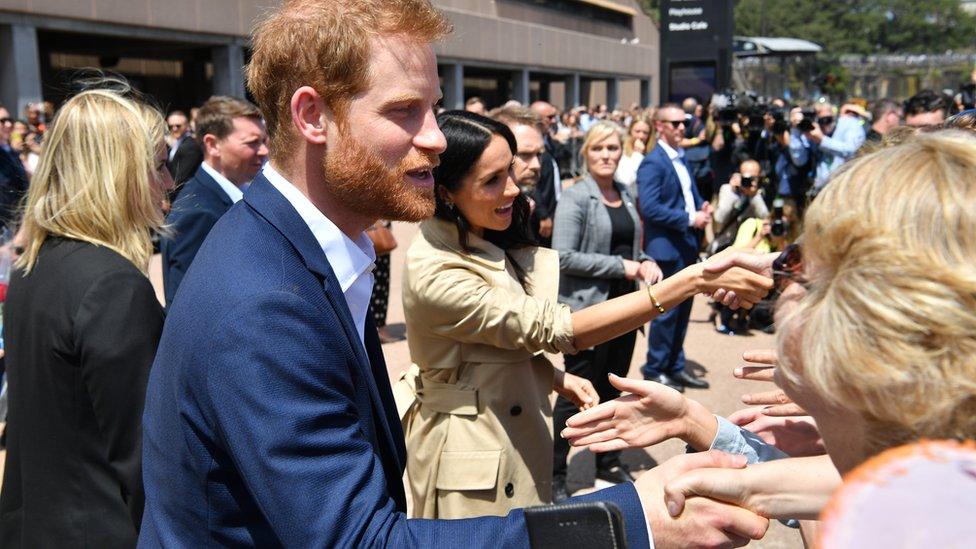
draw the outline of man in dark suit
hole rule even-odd
[[[637,181],[640,209],[644,224],[644,239],[645,253],[656,261],[666,278],[697,261],[703,231],[711,217],[712,207],[701,198],[683,158],[683,152],[679,145],[684,136],[685,112],[676,104],[666,104],[658,109],[655,124],[659,139],[654,149],[646,155],[637,172]],[[651,322],[646,363],[642,370],[644,378],[663,383],[682,391],[686,387],[707,388],[708,384],[686,370],[683,346],[692,307],[692,299],[658,317]]]
[[[167,125],[173,140],[170,146],[167,166],[178,188],[195,174],[204,157],[202,149],[191,132],[187,116],[181,111],[173,111],[167,118]]]
[[[209,99],[199,110],[197,126],[204,152],[204,159],[194,176],[183,186],[167,218],[172,234],[161,239],[164,293],[167,306],[171,305],[180,284],[205,238],[219,218],[235,203],[243,197],[243,188],[253,179],[265,162],[268,153],[266,131],[260,110],[250,102],[230,97],[217,96]]]
[[[255,30],[247,83],[269,123],[270,159],[243,199],[217,222],[198,254],[169,313],[150,378],[145,411],[145,460],[146,508],[140,539],[140,547],[260,546],[265,547],[526,547],[529,542],[522,510],[504,516],[461,520],[407,520],[402,477],[406,458],[404,440],[377,333],[367,313],[375,254],[365,230],[380,218],[415,222],[433,214],[433,170],[446,143],[432,111],[441,96],[432,42],[449,33],[449,23],[425,0],[294,0],[281,6]],[[692,513],[671,520],[661,498],[662,484],[689,466],[728,466],[720,453],[680,457],[695,461],[638,478],[639,492],[629,482],[579,499],[612,501],[623,511],[630,547],[648,547],[648,528],[661,539],[715,539],[727,530],[755,536],[756,528],[712,502],[714,512]]]
[[[533,224],[541,246],[550,247],[556,206],[562,191],[560,174],[556,157],[560,152],[559,144],[552,138],[552,130],[557,122],[558,112],[551,104],[543,101],[535,101],[530,108],[541,119],[543,140],[545,149],[540,159],[541,163],[538,182],[535,187],[532,197],[535,203],[535,208],[533,212]]]
[[[4,107],[0,106],[0,229],[9,226],[15,229],[18,221],[19,208],[28,188],[28,176],[17,152],[10,146],[10,139],[13,128],[13,121],[9,113]]]

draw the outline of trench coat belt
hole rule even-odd
[[[478,416],[478,389],[462,388],[455,385],[442,383],[421,379],[419,367],[412,365],[401,376],[393,388],[401,422],[410,411],[418,403],[436,412],[464,416]]]

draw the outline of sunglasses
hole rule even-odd
[[[664,122],[670,123],[673,128],[676,129],[680,127],[685,124],[684,120],[673,121],[675,120],[665,120]]]
[[[12,123],[14,119],[7,117],[3,118],[0,118],[0,124],[5,124]]]
[[[185,125],[181,124],[171,124],[168,126],[170,130],[174,129],[178,129],[183,127]]]
[[[781,254],[772,263],[774,286],[778,291],[784,290],[792,281],[804,285],[806,284],[804,273],[802,249],[799,243],[794,243],[787,246]]]

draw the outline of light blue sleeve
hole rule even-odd
[[[733,454],[740,454],[746,456],[749,464],[771,461],[790,457],[774,446],[765,442],[755,434],[745,429],[738,427],[726,419],[716,415],[718,426],[716,436],[710,448]]]

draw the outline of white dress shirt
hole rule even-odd
[[[204,160],[201,165],[205,172],[213,178],[233,203],[236,203],[243,198],[243,191],[212,167]]]
[[[268,163],[263,168],[263,174],[296,210],[308,227],[324,252],[337,278],[361,341],[365,349],[364,336],[365,322],[370,302],[374,280],[372,272],[376,257],[372,242],[364,231],[354,240],[349,238],[306,197]]]
[[[691,186],[693,183],[687,168],[683,161],[684,151],[681,149],[675,150],[662,140],[658,140],[658,144],[664,151],[670,159],[679,179],[685,203],[685,209],[689,216],[689,226],[693,226],[697,212]]]

